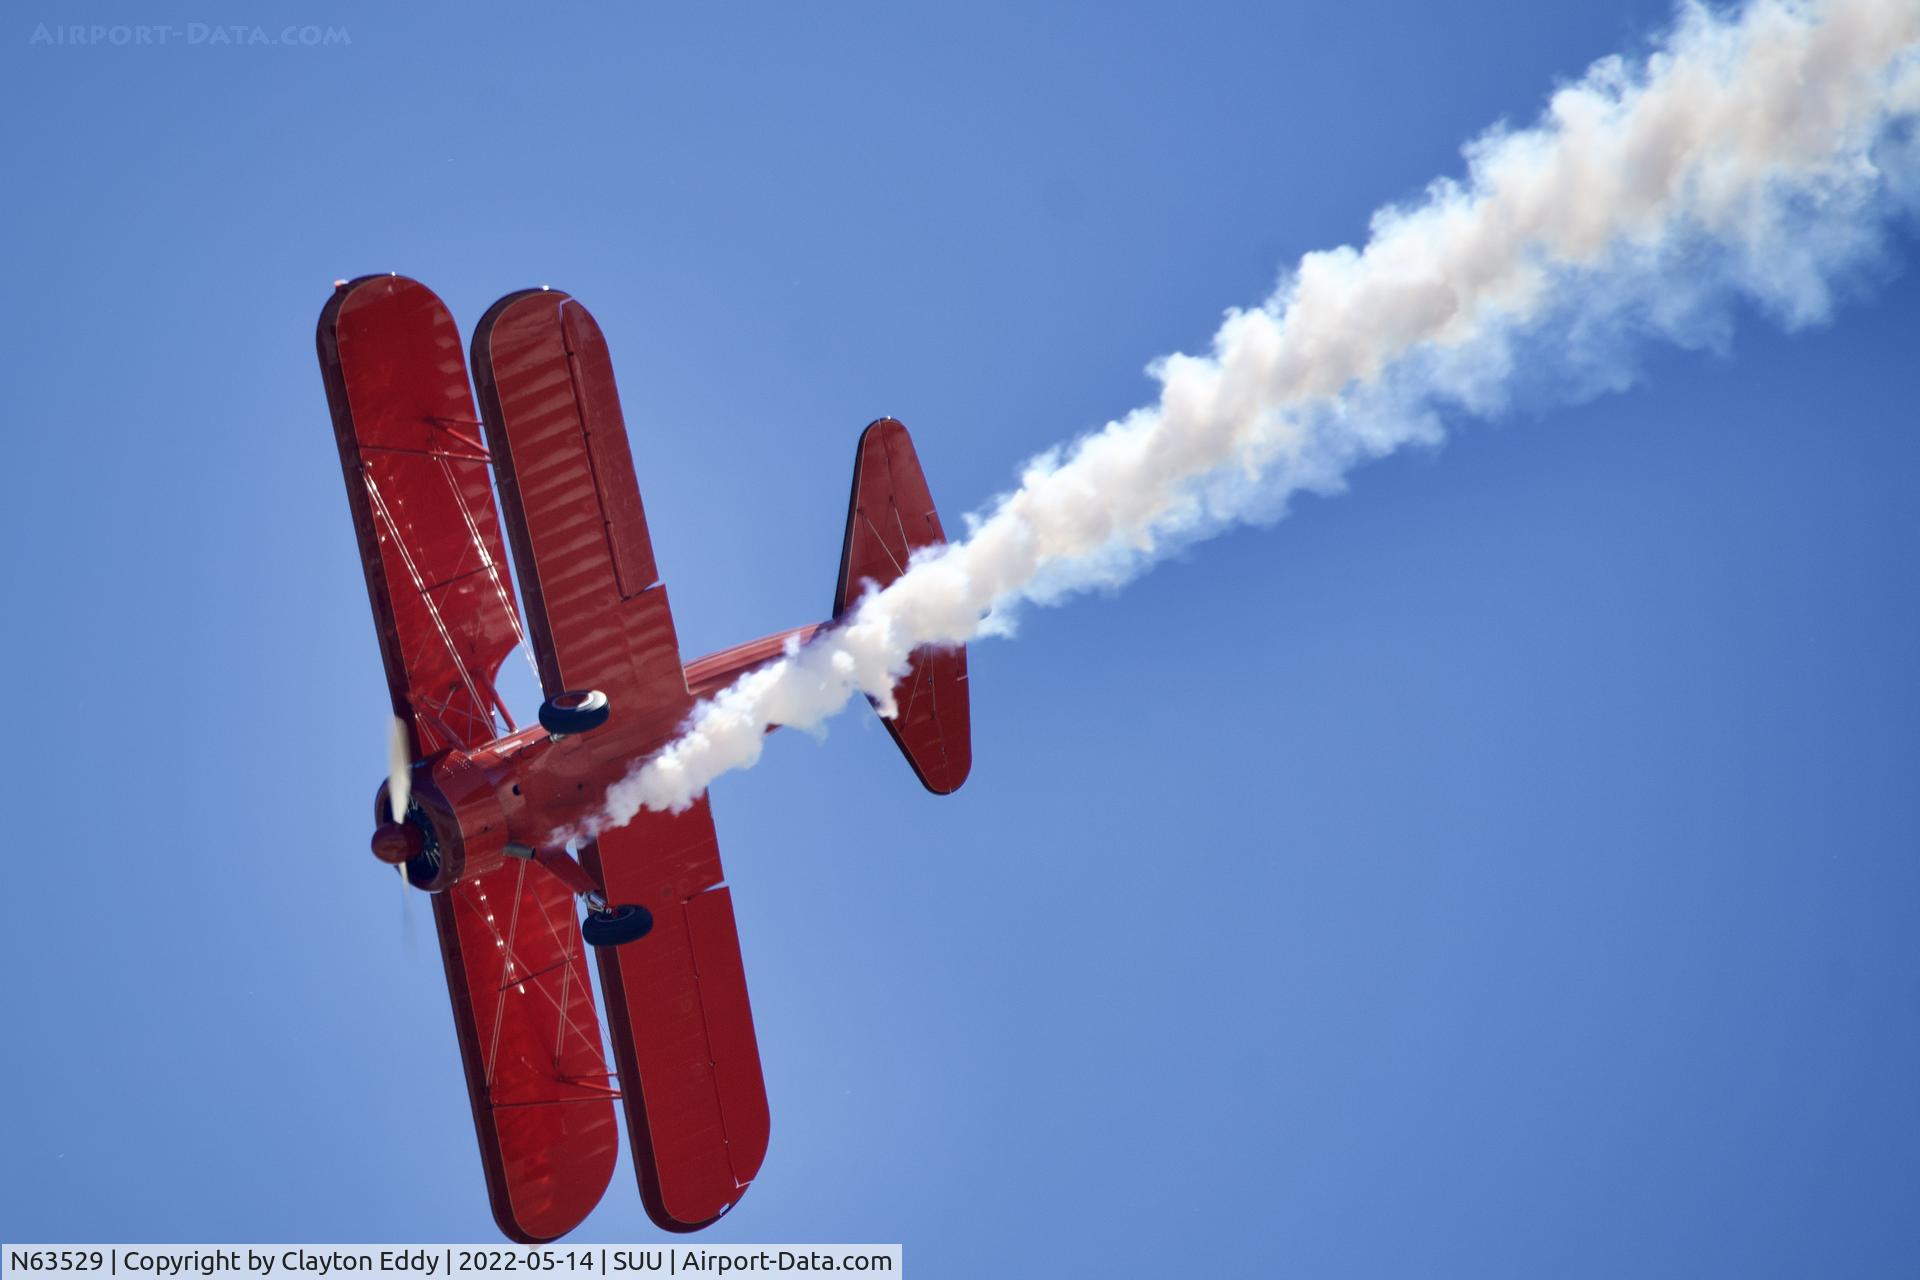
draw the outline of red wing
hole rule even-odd
[[[417,756],[492,740],[499,664],[519,639],[519,622],[503,572],[504,548],[456,328],[440,299],[415,281],[371,276],[338,289],[320,317],[319,352],[394,708],[410,724]],[[576,1226],[602,1197],[617,1157],[617,1126],[571,893],[548,873],[519,861],[435,897],[435,918],[494,1217],[506,1234],[521,1241],[551,1240]]]
[[[604,340],[588,312],[563,293],[538,289],[501,299],[482,320],[474,337],[474,366],[543,686],[549,695],[568,689],[605,691],[616,717],[658,722],[663,737],[678,725],[688,700],[676,635],[655,563]]]
[[[416,759],[454,745],[496,737],[494,676],[520,637],[490,480],[454,321],[436,295],[415,281],[390,276],[365,278],[338,289],[323,310],[317,339],[373,612],[396,713],[414,724]]]
[[[638,718],[662,742],[672,735],[692,707],[665,592],[657,574],[604,338],[586,309],[563,293],[541,290],[512,295],[495,304],[475,332],[473,361],[532,637],[546,693],[595,688],[607,693],[614,716]],[[652,933],[598,956],[638,1177],[650,1217],[666,1229],[689,1230],[717,1217],[739,1199],[764,1157],[768,1131],[767,1106],[732,912],[705,799],[682,815],[647,812],[580,851],[614,903],[645,904],[656,918]]]
[[[613,1175],[619,1142],[609,1077],[572,894],[545,870],[522,859],[434,895],[434,910],[494,1216],[505,1235],[523,1243],[547,1242],[573,1230],[598,1203]]]
[[[654,929],[638,942],[597,953],[643,1201],[652,1220],[667,1230],[693,1230],[714,1220],[741,1198],[764,1158],[769,1136],[769,1114],[728,888],[719,885],[722,873],[710,810],[704,798],[680,815],[643,810],[628,826],[608,831],[581,853],[589,868],[602,877],[610,901],[648,904],[654,913]]]

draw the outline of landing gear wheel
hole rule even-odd
[[[582,925],[583,938],[588,945],[598,948],[619,946],[640,939],[650,932],[654,923],[652,914],[646,907],[635,904],[620,905],[605,912],[590,911]]]
[[[607,723],[610,713],[610,705],[607,696],[599,690],[565,691],[544,701],[537,714],[540,724],[551,734],[564,735],[585,733]]]

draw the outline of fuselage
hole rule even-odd
[[[413,765],[410,819],[421,834],[407,861],[407,877],[419,888],[438,891],[496,868],[511,857],[551,859],[562,853],[565,837],[602,810],[608,790],[639,763],[671,742],[682,727],[679,718],[655,716],[614,704],[605,724],[587,733],[556,735],[536,724],[475,747],[449,749]],[[804,642],[826,624],[816,624],[761,638],[699,659],[685,667],[689,689],[696,698],[706,698],[749,671],[784,654],[789,644]],[[376,821],[383,829],[390,818],[384,784],[376,800]]]

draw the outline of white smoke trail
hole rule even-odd
[[[1873,259],[1888,225],[1919,197],[1920,0],[1758,0],[1732,15],[1689,4],[1644,60],[1605,59],[1553,95],[1539,122],[1525,130],[1496,129],[1466,146],[1467,179],[1434,182],[1418,202],[1376,212],[1365,247],[1307,254],[1260,309],[1229,312],[1207,356],[1173,355],[1156,364],[1160,400],[1028,465],[1017,489],[971,520],[965,540],[921,554],[898,581],[865,599],[843,624],[700,704],[680,738],[612,787],[595,828],[627,822],[642,808],[684,808],[720,774],[754,764],[770,724],[815,728],[860,692],[890,708],[890,690],[917,646],[963,643],[1004,626],[1011,608],[1129,579],[1170,549],[1240,520],[1276,518],[1294,493],[1336,491],[1355,464],[1440,435],[1439,409],[1495,410],[1525,368],[1550,360],[1554,381],[1578,394],[1625,378],[1624,348],[1646,333],[1688,343],[1710,338],[1733,298],[1753,298],[1789,326],[1822,318],[1836,284]]]

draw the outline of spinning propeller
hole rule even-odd
[[[408,861],[423,852],[426,841],[418,826],[408,818],[411,795],[411,749],[407,725],[396,715],[391,722],[389,741],[389,775],[388,786],[389,820],[376,827],[371,843],[373,853],[381,860],[395,865],[405,886],[408,880],[406,866]]]
[[[407,727],[399,715],[391,719],[389,741],[389,784],[388,789],[391,817],[394,823],[404,822],[410,801],[411,773],[411,752]]]

